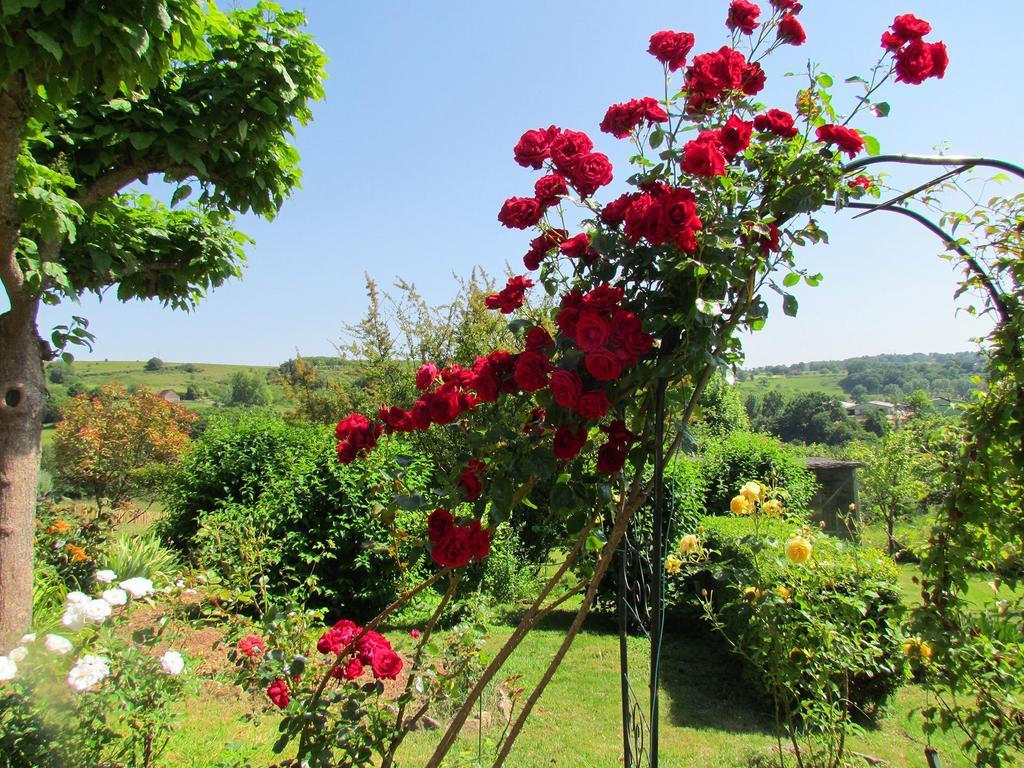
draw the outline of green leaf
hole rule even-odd
[[[801,276],[797,273],[788,273],[785,277],[782,284],[786,287],[792,287],[796,285],[800,282]]]
[[[185,184],[177,187],[172,196],[170,204],[172,208],[182,200],[185,199],[193,192],[191,185]]]
[[[63,57],[63,52],[59,44],[47,33],[30,28],[25,31],[31,38],[53,56],[59,63]]]
[[[889,115],[890,111],[890,106],[888,102],[880,102],[873,105],[873,109],[877,117],[885,117]]]
[[[116,98],[106,103],[108,107],[116,111],[127,112],[131,110],[132,106],[131,102],[122,98]]]
[[[833,86],[834,82],[832,77],[826,73],[821,73],[817,78],[818,83],[822,86],[828,88]]]
[[[865,134],[862,137],[864,141],[867,153],[872,156],[877,156],[880,152],[880,143],[875,137]]]
[[[143,151],[153,144],[156,138],[155,133],[144,133],[134,132],[129,135],[129,139],[132,145],[136,150]]]
[[[662,144],[665,133],[659,128],[655,128],[650,135],[649,142],[652,149],[657,149]]]
[[[784,294],[783,307],[784,312],[787,316],[794,317],[797,315],[798,307],[798,302],[794,295],[788,294]]]
[[[866,84],[867,82],[863,77],[857,76],[852,76],[846,78],[844,82],[847,83],[853,83],[857,82]]]

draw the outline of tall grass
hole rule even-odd
[[[163,546],[158,537],[152,533],[122,534],[113,539],[101,559],[100,567],[114,571],[120,580],[137,577],[148,578],[156,584],[166,584],[172,582],[181,569],[175,553]]]

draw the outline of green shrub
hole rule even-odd
[[[788,495],[787,506],[793,512],[806,512],[816,489],[816,483],[813,473],[806,469],[801,458],[789,448],[776,439],[766,435],[746,432],[735,432],[720,440],[710,442],[703,460],[703,482],[706,490],[705,505],[708,515],[728,514],[730,500],[746,482],[755,479],[785,489]]]
[[[772,635],[785,638],[793,646],[786,649],[786,655],[808,653],[805,670],[796,669],[796,679],[811,678],[810,668],[827,670],[834,680],[844,679],[844,693],[855,713],[872,715],[906,679],[900,622],[903,609],[896,565],[879,550],[862,547],[822,534],[814,538],[813,563],[794,565],[785,558],[784,548],[795,524],[777,519],[708,516],[701,523],[701,539],[709,554],[705,575],[726,634],[744,660],[750,680],[767,696],[773,683]],[[763,633],[763,623],[753,620],[762,600],[772,601],[774,633]],[[783,600],[774,590],[781,587],[792,596]],[[757,584],[764,595],[752,595],[750,589]],[[807,699],[813,699],[814,691],[807,691]]]
[[[159,537],[155,533],[150,532],[142,534],[122,534],[113,539],[101,557],[100,568],[115,571],[119,580],[141,577],[149,579],[158,585],[165,585],[174,581],[179,572],[179,565],[176,553],[163,545]]]
[[[348,466],[338,463],[332,430],[321,427],[287,425],[280,417],[265,411],[213,420],[185,459],[174,481],[162,530],[170,543],[205,568],[218,570],[225,585],[240,589],[254,589],[253,576],[266,575],[269,596],[282,596],[326,606],[330,611],[358,617],[370,615],[393,599],[402,574],[399,564],[411,555],[378,514],[393,500],[396,459],[406,447],[395,438],[384,441],[370,455]],[[415,455],[404,471],[407,494],[425,490],[432,472],[430,461]],[[426,513],[397,511],[395,528],[421,534]]]

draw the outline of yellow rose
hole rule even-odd
[[[788,600],[791,596],[791,592],[786,586],[780,585],[775,588],[775,593],[780,597]]]
[[[762,505],[762,511],[765,515],[772,516],[776,516],[781,514],[783,510],[783,505],[780,499],[772,499],[765,501]]]
[[[748,502],[752,504],[760,500],[762,493],[762,487],[758,482],[750,481],[743,486],[740,493]]]
[[[700,543],[698,537],[694,534],[689,534],[682,537],[678,545],[678,551],[680,555],[685,556],[700,551]]]
[[[682,569],[683,561],[671,554],[666,560],[665,566],[666,570],[669,574],[678,574]]]
[[[795,564],[801,564],[805,563],[810,559],[813,548],[811,542],[802,536],[798,535],[793,535],[785,545],[785,553],[787,558]]]
[[[905,655],[912,659],[918,660],[927,665],[933,654],[933,650],[927,642],[919,638],[908,638],[903,643],[903,650]]]
[[[733,497],[730,503],[730,508],[732,513],[738,515],[745,515],[750,513],[750,503],[744,495],[738,495]]]

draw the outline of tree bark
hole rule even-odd
[[[16,307],[0,317],[0,648],[5,648],[14,639],[29,628],[32,616],[33,582],[33,544],[35,511],[45,393],[41,345],[36,328],[37,301]]]

